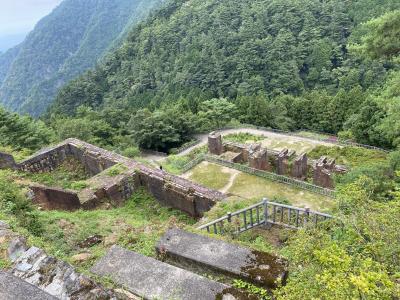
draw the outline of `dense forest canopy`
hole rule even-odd
[[[396,92],[392,86],[398,84],[398,28],[399,11],[394,11],[387,15],[380,15],[400,7],[399,1],[347,1],[339,0],[321,1],[313,0],[291,1],[280,0],[206,1],[193,0],[189,1],[172,1],[163,9],[133,29],[124,45],[108,57],[105,63],[65,86],[58,95],[49,115],[75,116],[79,106],[91,107],[109,124],[120,131],[131,130],[128,125],[131,117],[141,109],[148,108],[159,117],[164,108],[173,106],[184,115],[195,118],[196,128],[209,129],[213,124],[203,124],[198,116],[202,101],[225,98],[236,106],[229,117],[246,123],[289,130],[303,128],[332,133],[361,142],[389,148],[397,146],[398,131],[384,131],[393,116]],[[141,146],[165,150],[177,144],[173,142],[157,145],[144,141],[138,141]],[[178,130],[165,119],[166,125],[171,130],[159,129],[171,133],[171,141],[175,139]],[[106,114],[117,111],[117,120],[108,121]],[[390,33],[380,40],[382,31]],[[388,90],[392,90],[395,94],[388,96]],[[181,135],[180,140],[184,141],[187,137]],[[368,118],[368,129],[364,122]]]
[[[0,55],[0,103],[9,109],[37,116],[44,112],[54,98],[59,88],[65,83],[90,68],[111,49],[119,45],[131,27],[147,14],[149,10],[161,2],[161,0],[120,0],[116,1],[100,0],[65,0],[48,16],[42,19],[22,44]]]

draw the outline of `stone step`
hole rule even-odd
[[[230,243],[200,235],[191,233],[178,229],[170,229],[160,240],[156,247],[159,254],[171,259],[180,266],[194,265],[205,270],[210,269],[229,276],[249,281],[267,288],[276,288],[280,283],[284,285],[287,277],[287,262],[283,259],[270,254],[253,250]]]
[[[9,273],[0,270],[0,299],[3,300],[56,300],[56,298],[36,287],[13,275]]]
[[[136,295],[145,299],[165,299],[200,300],[209,300],[222,299],[226,300],[243,299],[252,299],[242,294],[236,290],[227,285],[213,281],[188,271],[159,261],[122,248],[118,246],[112,246],[108,253],[101,259],[99,260],[91,270],[94,274],[110,278],[116,283],[123,286]]]

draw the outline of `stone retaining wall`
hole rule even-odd
[[[66,210],[70,211],[77,210],[81,207],[78,195],[75,191],[69,191],[62,189],[54,188],[36,184],[29,187],[32,193],[32,201],[43,209],[48,210]]]
[[[232,162],[239,163],[247,163],[250,167],[255,169],[273,172],[279,175],[287,176],[306,181],[310,170],[312,174],[314,184],[325,188],[334,189],[334,184],[333,175],[346,173],[347,169],[343,166],[336,165],[335,160],[329,160],[325,157],[321,157],[318,161],[308,159],[307,154],[303,153],[296,157],[296,152],[285,149],[279,152],[260,147],[262,145],[258,143],[252,144],[242,144],[230,142],[223,142],[221,134],[214,132],[210,134],[208,141],[210,154],[220,155],[226,152],[234,152],[238,154]]]
[[[11,231],[8,225],[0,221],[0,235],[1,245],[5,248],[5,253],[0,253],[0,257],[9,259],[12,263],[8,273],[23,280],[27,283],[34,285],[43,291],[59,299],[75,299],[79,300],[90,299],[102,299],[106,300],[117,299],[115,292],[107,289],[98,284],[88,277],[77,272],[70,264],[47,255],[43,250],[36,247],[29,247],[24,238]],[[53,299],[52,297],[42,299]]]
[[[120,206],[135,192],[142,186],[153,195],[161,203],[181,210],[195,217],[200,217],[207,211],[219,200],[225,198],[224,194],[201,186],[158,169],[148,167],[143,164],[115,153],[75,139],[69,139],[60,144],[43,150],[32,157],[18,164],[12,164],[13,157],[9,155],[0,156],[0,167],[7,168],[11,167],[22,171],[34,173],[39,172],[49,172],[60,166],[67,157],[73,157],[81,163],[92,177],[86,181],[87,187],[78,192],[74,192],[40,186],[32,186],[33,198],[35,202],[48,209],[57,209],[74,210],[79,208],[90,209],[106,206]],[[107,169],[120,164],[122,171],[116,175],[108,174]],[[76,196],[79,200],[79,206],[77,205]]]

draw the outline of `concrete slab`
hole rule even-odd
[[[184,264],[190,263],[205,268],[209,268],[233,277],[251,281],[256,284],[271,288],[277,287],[278,282],[285,283],[287,275],[287,262],[281,258],[270,254],[249,249],[204,236],[191,233],[178,229],[171,229],[160,240],[156,248],[159,253],[172,258],[179,263],[180,261]]]
[[[48,294],[36,287],[15,276],[0,270],[0,299],[5,300],[53,300],[58,299]]]
[[[212,281],[196,274],[139,254],[131,251],[126,250],[118,246],[113,246],[106,255],[99,261],[95,265],[90,271],[97,275],[109,277],[118,284],[122,285],[132,293],[145,299],[176,299],[187,300],[244,299],[249,298],[240,298],[233,296],[234,292],[230,292],[231,288],[227,285]]]

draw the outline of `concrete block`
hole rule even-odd
[[[56,300],[56,298],[34,286],[17,277],[5,272],[0,270],[0,299],[5,300]]]
[[[156,248],[159,253],[163,253],[177,261],[182,260],[183,263],[191,263],[223,273],[233,277],[251,281],[262,286],[274,288],[278,282],[285,283],[287,275],[286,261],[276,256],[266,253],[252,250],[229,243],[214,239],[204,236],[191,233],[178,229],[171,229],[160,240]]]
[[[208,279],[193,273],[159,261],[122,248],[118,246],[112,246],[108,253],[99,261],[95,265],[91,270],[94,274],[101,276],[107,276],[117,283],[122,285],[131,292],[140,297],[147,299],[171,299],[204,300],[227,299],[238,299],[232,295],[225,294],[231,287]]]

